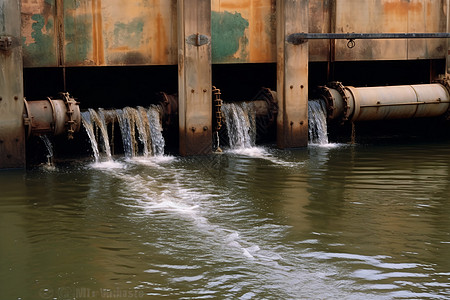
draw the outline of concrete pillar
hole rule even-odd
[[[23,122],[23,109],[24,109],[22,56],[21,37],[20,38],[21,27],[20,0],[0,0],[0,105],[0,168],[21,168],[25,167],[25,134]]]
[[[207,154],[212,152],[212,112],[211,57],[211,0],[178,0],[178,83],[179,105],[179,130],[180,154],[184,156],[189,155]]]
[[[308,41],[304,41],[292,40],[288,38],[292,33],[308,32],[308,12],[309,0],[277,0],[277,94],[279,109],[277,121],[277,144],[279,148],[286,148],[307,146],[308,140],[308,63],[309,59],[308,50]]]

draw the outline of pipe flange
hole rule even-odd
[[[32,130],[32,118],[30,114],[30,111],[28,103],[26,99],[24,97],[24,107],[23,120],[25,128],[26,133],[26,137],[27,139],[31,136]]]
[[[66,113],[68,117],[68,121],[64,124],[67,128],[68,139],[73,139],[73,134],[77,131],[78,131],[79,126],[79,122],[74,118],[75,108],[75,107],[79,105],[79,103],[72,98],[69,93],[65,92],[61,92],[63,93],[60,93],[65,104],[67,110]]]
[[[434,81],[435,82],[440,84],[444,86],[449,94],[450,96],[450,82],[449,78],[442,77]],[[449,121],[450,119],[450,106],[449,108],[443,116],[446,121]]]
[[[334,113],[336,109],[335,104],[335,100],[330,90],[331,89],[326,86],[318,86],[317,89],[318,93],[326,103],[327,114],[327,118],[329,119],[333,119]]]
[[[333,82],[331,82],[327,85],[331,88],[335,89],[341,96],[344,102],[343,113],[343,115],[341,119],[341,123],[347,122],[350,116],[350,110],[349,99],[347,95],[346,96],[345,88],[341,82],[335,81]]]
[[[268,126],[269,126],[275,122],[275,119],[278,113],[278,105],[276,92],[273,91],[269,88],[267,88],[263,87],[252,100],[252,101],[261,100],[265,100],[268,106]]]
[[[162,109],[161,113],[162,115],[161,116],[162,122],[165,127],[170,127],[175,125],[178,119],[178,99],[177,95],[170,95],[164,92],[159,92],[158,95],[160,98],[159,103]]]

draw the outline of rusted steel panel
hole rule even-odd
[[[276,0],[212,0],[212,51],[213,63],[249,63],[276,62]],[[333,0],[309,0],[309,32],[316,33],[325,33],[330,32],[330,10]],[[310,54],[310,61],[327,61],[329,57],[330,40],[316,40],[310,42],[309,52]]]
[[[176,0],[137,0],[133,1],[125,0],[108,0],[102,8],[102,15],[105,51],[105,60],[107,65],[136,64],[141,64],[164,65],[177,63],[177,13]]]
[[[22,0],[22,29],[25,67],[56,66],[170,65],[177,63],[176,0]],[[336,32],[341,33],[353,32],[362,33],[417,32],[445,32],[447,21],[447,0],[309,0],[309,32],[314,33]],[[212,63],[263,63],[276,61],[276,0],[210,0],[212,8]],[[444,58],[446,54],[446,41],[442,39],[412,40],[357,40],[355,48],[349,49],[345,40],[336,41],[322,40],[310,41],[310,61],[338,60],[342,61],[361,60],[392,60]],[[63,27],[57,27],[59,17],[64,18]]]
[[[446,12],[446,4],[447,0],[415,0],[411,2],[419,6],[422,5],[422,11],[418,10],[408,10],[408,32],[446,32],[446,19],[447,21]],[[445,39],[412,39],[408,41],[408,59],[433,59],[445,57]]]
[[[22,0],[21,15],[21,28],[23,51],[23,62],[25,67],[53,67],[58,65],[57,34],[56,25],[56,11],[55,0]]]
[[[66,65],[95,65],[99,66],[106,65],[159,65],[176,64],[177,59],[176,52],[177,43],[176,22],[176,0],[111,0],[107,1],[95,0],[70,0],[64,2],[65,28],[65,59]]]
[[[97,0],[66,0],[64,3],[64,28],[65,34],[64,61],[64,65],[70,66],[93,65],[102,65],[103,61],[98,58],[98,40],[94,41],[94,37],[97,37],[98,28],[94,21],[94,14],[97,9]],[[100,52],[103,53],[103,46]],[[99,16],[97,13],[95,19]],[[94,43],[96,48],[94,51]],[[101,39],[102,41],[102,35],[100,35]]]
[[[443,8],[444,4],[442,0],[370,0],[366,1],[354,0],[337,1],[336,14],[336,33],[352,32],[375,33],[396,33],[427,32],[445,32]],[[400,40],[358,40],[355,47],[349,50],[346,40],[336,41],[336,60],[344,61],[355,60],[401,60],[423,58],[438,58],[443,56],[444,40],[418,40],[410,41],[404,39]]]
[[[354,0],[336,1],[336,33],[343,33],[352,32],[373,33],[408,32],[407,24],[408,20],[408,9],[421,10],[419,6],[409,5],[409,1],[399,0],[370,0],[366,1]],[[336,40],[336,60],[342,61],[361,60],[403,60],[407,58],[407,44],[406,40],[358,40],[354,48],[347,48],[347,40]]]
[[[309,33],[327,33],[332,32],[332,26],[330,17],[334,0],[309,0]],[[310,40],[309,43],[309,61],[328,61],[330,54],[330,40]]]
[[[212,27],[212,55],[213,63],[235,63],[252,62],[256,63],[269,62],[274,62],[276,58],[275,48],[276,46],[276,36],[275,32],[276,28],[275,12],[276,0],[250,0],[246,1],[238,0],[212,0],[212,11],[211,15]]]

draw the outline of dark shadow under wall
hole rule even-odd
[[[64,91],[64,70],[67,91],[80,101],[82,110],[89,108],[117,108],[143,106],[147,107],[159,100],[157,93],[163,91],[169,94],[177,93],[178,85],[178,73],[177,66],[125,66],[121,67],[84,67],[58,68],[24,68],[24,94],[28,100],[44,99],[49,96],[56,97],[60,91]],[[314,98],[314,87],[326,84],[328,79],[340,81],[346,86],[376,86],[430,83],[437,75],[445,72],[445,60],[436,60],[345,62],[336,62],[330,65],[326,62],[309,62],[309,98]],[[221,90],[223,101],[251,100],[264,86],[276,91],[277,79],[277,67],[274,62],[264,64],[217,64],[212,66],[212,84]],[[441,119],[421,119],[367,122],[356,124],[357,141],[366,142],[381,137],[391,136],[392,140],[401,137],[422,137],[432,139],[449,137],[448,122]],[[65,155],[70,156],[90,156],[89,142],[83,128],[74,141],[69,141],[64,137],[54,137],[56,156]],[[329,129],[331,141],[349,142],[351,134],[351,127],[338,125]],[[176,153],[178,146],[178,132],[166,133],[165,132],[166,143],[171,153]],[[42,143],[38,140],[29,141],[27,150],[31,151]],[[276,138],[274,131],[270,131],[270,140],[260,137],[264,143],[274,143]]]

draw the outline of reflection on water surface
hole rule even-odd
[[[445,299],[450,298],[450,174],[450,144],[415,145],[361,146],[332,145],[287,151],[258,147],[203,157],[156,157],[124,159],[95,164],[83,163],[49,170],[39,169],[24,172],[0,171],[0,258],[0,299],[73,299],[117,297],[126,298],[282,299],[362,299],[422,298]]]

